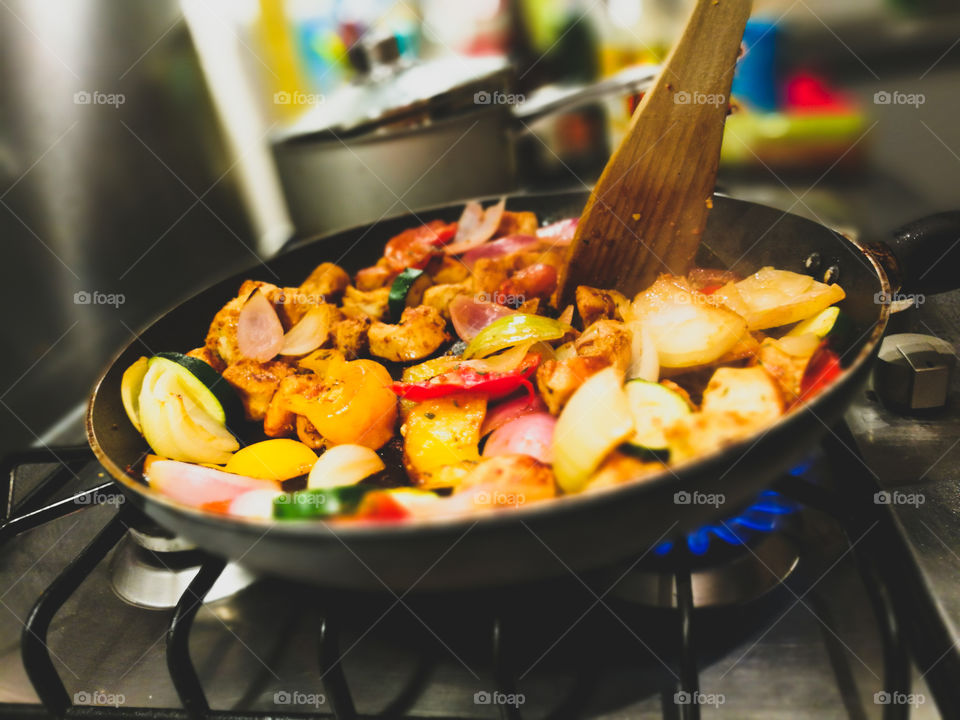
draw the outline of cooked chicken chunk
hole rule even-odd
[[[382,320],[388,314],[389,294],[390,288],[386,287],[364,292],[352,286],[347,286],[342,303],[343,314],[351,318],[358,319],[369,318],[375,320]]]
[[[343,269],[333,263],[325,262],[317,266],[299,287],[300,292],[308,296],[313,296],[317,302],[335,302],[350,284],[350,277]]]
[[[433,259],[427,267],[427,271],[434,283],[441,284],[460,283],[470,277],[470,270],[458,259],[444,255]]]
[[[247,420],[259,421],[264,419],[269,404],[280,384],[281,380],[293,372],[293,368],[284,361],[271,361],[264,363],[243,359],[229,366],[223,371],[223,377],[237,392],[243,404]]]
[[[471,495],[475,509],[488,509],[520,506],[530,502],[552,498],[556,495],[556,485],[551,467],[529,456],[516,454],[497,456],[483,459],[467,474],[455,489],[455,495]]]
[[[631,331],[622,323],[614,320],[601,319],[588,326],[573,344],[579,357],[599,357],[604,359],[608,365],[612,365],[623,372],[630,366],[632,337]]]
[[[660,473],[666,468],[666,464],[655,460],[644,461],[614,450],[603,462],[593,475],[584,489],[585,492],[595,491],[620,485]]]
[[[630,301],[623,295],[615,290],[604,290],[582,285],[576,288],[575,298],[577,307],[585,328],[600,319],[625,320],[624,311],[629,308]]]
[[[380,322],[373,322],[368,332],[369,347],[372,355],[396,362],[420,360],[434,353],[442,344],[451,338],[446,331],[446,323],[437,308],[423,305],[404,309],[399,325],[393,325]]]
[[[289,375],[283,377],[268,404],[264,419],[264,433],[270,437],[282,437],[292,435],[295,429],[296,415],[292,412],[290,400],[297,397],[317,397],[323,390],[322,378],[311,372]]]
[[[494,234],[494,238],[512,234],[535,235],[538,228],[538,222],[535,213],[531,212],[522,212],[504,211],[499,224]]]
[[[390,286],[394,279],[398,273],[385,258],[380,258],[376,265],[358,271],[355,278],[355,286],[362,291],[368,291]]]
[[[449,306],[453,299],[458,296],[464,294],[471,294],[473,291],[472,281],[468,279],[467,281],[456,283],[450,283],[434,285],[426,289],[423,298],[423,304],[434,308],[446,319],[450,319]]]
[[[360,318],[343,318],[333,327],[333,345],[349,360],[354,360],[368,349],[368,333],[371,323],[371,319],[365,316]]]
[[[610,365],[605,358],[597,356],[585,357],[578,356],[559,361],[555,360],[545,360],[538,368],[536,376],[537,386],[550,412],[557,415],[572,395],[583,383],[589,376]]]

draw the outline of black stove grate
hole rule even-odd
[[[121,539],[139,511],[130,504],[121,504],[116,514],[44,591],[28,616],[22,635],[22,661],[41,704],[0,704],[0,715],[8,717],[213,719],[240,720],[319,717],[314,713],[241,712],[211,709],[189,653],[188,640],[193,620],[205,597],[225,568],[224,560],[209,555],[175,607],[166,635],[166,661],[168,671],[183,708],[119,708],[73,704],[45,646],[51,621],[83,581]],[[111,480],[57,501],[49,500],[79,468],[94,459],[86,446],[33,450],[11,456],[0,463],[3,513],[0,524],[0,547],[19,533],[120,494],[120,490]],[[896,601],[881,571],[888,548],[865,543],[853,551],[870,591],[884,649],[884,688],[889,693],[910,693],[910,667],[900,629]],[[701,714],[699,705],[674,703],[673,693],[700,693],[694,622],[694,603],[690,567],[679,562],[674,571],[679,624],[677,638],[676,687],[663,690],[663,715],[674,720],[697,720]],[[317,651],[329,713],[318,715],[343,720],[366,717],[358,714],[340,659],[339,627],[335,614],[327,614],[321,623]],[[878,512],[874,505],[852,513],[851,504],[825,488],[798,478],[788,478],[776,488],[788,498],[828,512],[842,522],[849,535],[859,537],[870,522],[882,522],[865,514]],[[518,693],[517,681],[510,664],[509,637],[501,618],[494,618],[490,630],[490,651],[496,690],[506,695]],[[952,658],[941,659],[942,672],[931,672],[928,680],[941,711],[960,707],[955,681],[948,675],[960,660],[955,651]],[[16,470],[24,465],[59,462],[59,468],[14,507]],[[392,706],[389,715],[400,714],[414,702],[422,684],[417,678]],[[885,705],[884,720],[909,717],[908,705]],[[520,707],[504,704],[497,706],[501,719],[520,720]],[[908,601],[919,602],[914,595]]]

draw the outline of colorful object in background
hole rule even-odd
[[[753,109],[762,112],[772,112],[778,108],[778,99],[776,70],[778,31],[776,23],[765,19],[751,18],[747,23],[743,38],[743,53],[738,62],[730,94]]]

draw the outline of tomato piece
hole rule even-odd
[[[717,291],[724,286],[721,284],[709,284],[699,289],[700,294],[711,295]]]
[[[385,248],[384,257],[392,269],[398,271],[408,268],[424,268],[432,256],[437,253],[437,249],[448,242],[456,235],[457,223],[445,223],[440,220],[434,220],[422,226],[405,230],[388,241]]]
[[[402,520],[410,515],[409,510],[400,503],[391,493],[383,491],[372,491],[365,495],[356,512],[355,517],[373,520]]]

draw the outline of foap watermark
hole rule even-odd
[[[116,308],[125,303],[125,295],[121,293],[105,293],[97,291],[90,291],[82,290],[74,293],[73,300],[75,305],[111,305]]]
[[[74,503],[80,505],[122,505],[126,500],[125,496],[121,494],[110,494],[97,491],[90,493],[82,493],[74,498]]]
[[[921,93],[906,93],[895,90],[891,91],[885,90],[880,90],[874,93],[874,104],[881,105],[910,105],[916,108],[925,103],[925,95]]]
[[[525,101],[525,95],[517,93],[507,93],[497,90],[492,92],[484,90],[474,93],[474,104],[479,105],[515,105]]]
[[[516,308],[522,305],[527,301],[527,297],[523,294],[507,293],[497,291],[489,293],[480,293],[475,296],[475,299],[480,302],[488,302],[506,306],[507,307]]]
[[[274,693],[273,700],[275,705],[288,706],[288,705],[303,706],[311,706],[318,708],[326,703],[325,695],[321,693],[311,693],[299,691],[288,691],[282,690]]]
[[[878,705],[905,705],[916,706],[923,705],[926,701],[925,695],[918,693],[905,693],[897,691],[892,693],[884,691],[881,691],[874,694],[874,703]]]
[[[116,707],[125,704],[125,696],[120,693],[112,693],[101,690],[90,691],[82,690],[74,693],[73,698],[73,704],[78,705],[111,706]]]
[[[73,99],[74,104],[79,105],[108,105],[117,108],[125,103],[125,95],[122,93],[109,93],[97,90],[92,91],[84,90],[74,92]]]
[[[301,492],[295,492],[293,493],[284,493],[277,496],[274,502],[281,504],[304,506],[317,506],[324,505],[327,499],[325,493]]]
[[[874,493],[874,504],[881,505],[910,505],[917,507],[925,503],[925,496],[921,493],[907,493],[899,491],[889,491],[885,490]]]
[[[295,290],[290,291],[284,290],[277,298],[277,303],[282,304],[317,305],[326,303],[326,296],[322,294],[315,294],[305,293]]]
[[[912,302],[914,305],[919,306],[925,302],[925,295],[921,294],[906,294],[898,291],[892,293],[878,292],[874,294],[874,303],[880,305],[887,305]]]
[[[710,693],[678,691],[674,695],[674,701],[676,705],[694,705],[718,707],[725,703],[725,695],[717,693]]]
[[[717,507],[725,503],[725,495],[721,493],[705,493],[698,491],[689,492],[687,491],[679,491],[674,494],[673,500],[675,505],[709,505]]]
[[[482,505],[488,505],[500,507],[507,506],[519,506],[525,504],[525,494],[519,493],[495,490],[491,492],[483,491],[477,493],[474,498],[476,503]]]
[[[705,93],[697,91],[689,92],[691,91],[682,90],[674,93],[673,98],[674,103],[680,105],[711,105],[718,106],[727,104],[727,98],[724,94],[716,93]]]
[[[281,105],[319,105],[325,103],[325,95],[318,93],[307,93],[299,91],[290,92],[288,91],[279,91],[274,94],[273,98],[274,104]]]
[[[525,703],[525,695],[521,693],[506,693],[498,691],[487,691],[484,690],[474,693],[473,700],[476,705],[498,705],[511,706],[517,708]]]

